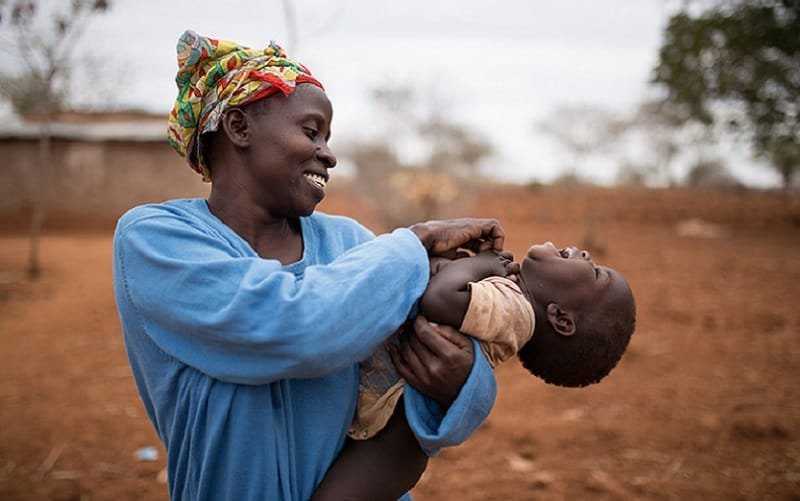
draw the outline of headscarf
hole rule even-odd
[[[189,166],[202,175],[205,182],[211,182],[210,171],[200,153],[200,137],[203,133],[217,130],[224,111],[231,107],[242,106],[280,91],[287,96],[292,93],[298,83],[308,82],[323,88],[306,67],[288,58],[284,50],[273,41],[263,50],[249,48],[231,41],[221,40],[201,36],[188,29],[180,37],[177,44],[178,71],[175,79],[178,89],[178,95],[169,116],[167,134],[169,143],[181,156],[188,157]]]

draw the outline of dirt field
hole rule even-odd
[[[613,373],[598,385],[577,391],[550,387],[531,377],[515,362],[498,367],[499,399],[489,420],[466,445],[446,451],[434,460],[414,493],[417,500],[704,499],[800,499],[800,216],[800,203],[772,195],[675,192],[561,191],[507,188],[483,195],[470,213],[500,218],[510,236],[506,246],[520,257],[531,241],[553,240],[561,246],[591,238],[594,249],[606,252],[596,260],[617,268],[630,279],[638,302],[638,328],[628,352]],[[24,233],[6,230],[0,240],[0,500],[166,500],[166,486],[160,478],[165,456],[138,400],[125,357],[112,294],[110,230],[74,231],[52,228],[43,239],[44,276],[32,284],[23,277],[28,242]],[[380,231],[375,222],[346,196],[333,193],[322,208],[354,216]],[[160,453],[155,461],[138,460],[135,451],[152,445]]]

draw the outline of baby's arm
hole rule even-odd
[[[476,282],[491,276],[508,276],[519,272],[519,265],[513,262],[513,256],[507,252],[486,251],[472,256],[454,260],[439,269],[438,273],[432,276],[420,303],[420,313],[432,322],[448,325],[458,328],[461,324],[469,306],[470,298],[468,282]]]

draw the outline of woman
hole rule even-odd
[[[349,218],[315,212],[336,160],[328,145],[333,110],[318,80],[274,44],[260,51],[186,32],[178,42],[178,99],[170,116],[169,141],[212,186],[209,199],[178,200],[134,208],[121,218],[114,236],[115,293],[132,371],[147,412],[167,450],[170,495],[174,499],[309,499],[343,445],[357,399],[358,361],[365,358],[407,319],[428,281],[428,255],[443,254],[462,246],[502,248],[504,235],[496,221],[470,219],[422,223],[377,237]],[[420,321],[403,346],[402,362],[409,372],[406,413],[413,432],[427,453],[463,441],[487,417],[496,393],[490,367],[468,339],[453,333],[439,337],[437,328]]]

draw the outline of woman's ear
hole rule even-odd
[[[222,127],[226,136],[233,145],[237,147],[245,147],[249,145],[249,140],[250,126],[247,114],[242,110],[238,108],[230,108],[224,112],[222,120]]]
[[[559,305],[555,303],[551,303],[547,305],[547,320],[548,322],[556,333],[565,336],[572,336],[576,331],[576,325],[573,313],[564,309]]]

